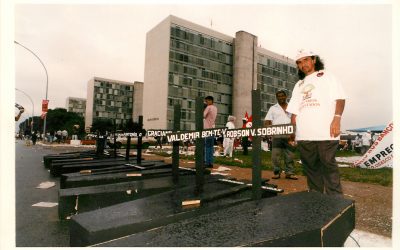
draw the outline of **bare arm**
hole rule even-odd
[[[341,116],[343,113],[345,105],[345,100],[343,99],[338,99],[340,100],[336,100],[336,102],[335,113],[332,121],[330,127],[330,136],[333,137],[337,137],[339,134],[340,136],[340,128]]]
[[[296,125],[296,116],[297,115],[293,114],[291,116],[291,123],[292,125]]]

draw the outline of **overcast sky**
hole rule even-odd
[[[49,108],[65,107],[66,97],[79,97],[86,98],[87,82],[94,76],[132,82],[144,80],[144,68],[146,33],[170,14],[210,28],[214,29],[229,36],[234,36],[237,31],[243,30],[258,36],[258,42],[262,47],[292,58],[299,48],[310,48],[319,54],[325,63],[326,69],[331,71],[341,80],[348,95],[342,125],[344,129],[380,125],[385,125],[392,120],[392,12],[391,5],[364,4],[360,5],[322,5],[273,5],[269,4],[257,5],[196,5],[192,4],[180,5],[128,5],[59,5],[17,4],[15,8],[15,40],[32,50],[40,57],[46,66],[49,77],[48,97],[50,101]],[[41,101],[45,96],[46,77],[43,68],[37,59],[22,47],[15,45],[15,87],[29,94],[34,101],[35,115],[41,115]],[[15,101],[26,108],[23,119],[32,113],[32,105],[27,97],[16,90]]]

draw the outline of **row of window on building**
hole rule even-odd
[[[170,52],[170,60],[180,62],[186,65],[187,64],[188,64],[196,67],[208,69],[207,70],[219,72],[232,75],[233,74],[232,65],[230,64],[223,63],[209,59],[190,54],[186,54],[185,52],[180,52],[172,50]]]
[[[95,113],[98,118],[116,119],[121,119],[125,120],[132,119],[132,115],[130,114],[122,113],[110,112],[106,112],[96,111]]]
[[[171,36],[179,39],[186,40],[191,44],[195,44],[200,46],[203,47],[207,47],[207,48],[216,50],[221,51],[228,54],[232,54],[233,52],[232,44],[229,42],[221,40],[193,30],[190,30],[184,27],[177,25],[172,25],[171,28]]]
[[[129,85],[115,83],[111,83],[106,81],[97,80],[94,82],[94,86],[97,87],[112,89],[121,90],[129,91],[133,91],[133,86]]]
[[[232,75],[222,73],[218,72],[214,72],[207,70],[204,68],[199,68],[172,61],[170,61],[169,70],[171,73],[184,74],[193,78],[202,78],[206,80],[212,80],[218,83],[222,83],[232,85],[233,79]]]
[[[294,67],[287,65],[289,64],[288,60],[287,62],[280,62],[277,60],[265,55],[259,54],[258,53],[259,59],[259,66],[262,65],[263,67],[264,68],[269,68],[276,69],[283,72],[292,74],[296,74],[297,73],[297,69]],[[264,70],[265,69],[261,69],[262,72],[264,72]],[[260,67],[259,70],[260,72]]]

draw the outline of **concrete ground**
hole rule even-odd
[[[44,155],[56,152],[50,149],[45,149],[41,146],[37,145],[33,146],[26,146],[23,141],[18,140],[15,144],[16,150],[15,180],[16,190],[16,244],[17,247],[56,247],[69,246],[69,231],[66,223],[61,223],[58,219],[58,206],[48,208],[42,207],[34,207],[31,205],[41,202],[58,202],[58,195],[59,183],[58,179],[51,177],[50,173],[44,167],[42,161]],[[46,181],[55,182],[56,186],[46,189],[41,189],[35,188],[41,183]]]
[[[346,241],[344,245],[344,247],[392,247],[392,239],[390,238],[360,230],[355,229],[350,235]]]
[[[26,147],[23,141],[18,141],[15,143],[16,151],[16,164],[15,169],[16,177],[16,247],[65,247],[69,246],[69,232],[67,222],[59,222],[58,217],[57,206],[51,207],[34,207],[31,205],[41,202],[58,202],[58,192],[59,186],[58,179],[52,177],[44,167],[42,161],[44,155],[60,152],[71,151],[76,151],[80,148],[72,147],[44,147],[40,145]],[[390,238],[358,229],[356,224],[356,228],[345,243],[345,247],[392,247],[392,241]],[[41,183],[46,181],[55,182],[55,186],[47,189],[41,189],[35,188]],[[82,148],[82,150],[87,150],[87,148]]]

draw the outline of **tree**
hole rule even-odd
[[[49,109],[47,115],[47,121],[46,130],[49,131],[67,130],[70,136],[73,132],[73,126],[75,125],[79,125],[79,135],[82,135],[84,132],[84,121],[83,117],[74,112],[68,112],[66,109],[62,108],[57,108],[53,109]]]
[[[104,135],[106,131],[110,132],[114,131],[114,125],[111,119],[97,118],[95,119],[94,119],[92,124],[91,131],[94,132],[99,131],[100,133],[100,134]]]

